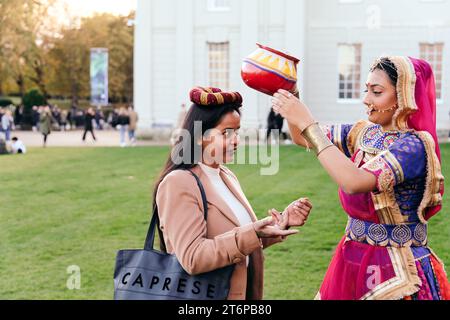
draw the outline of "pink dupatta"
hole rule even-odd
[[[441,154],[436,129],[436,97],[435,78],[431,66],[426,61],[409,57],[410,60],[414,67],[416,77],[415,92],[415,102],[418,110],[410,116],[408,120],[408,127],[418,131],[426,131],[433,137],[435,144],[435,152],[440,162],[441,160]],[[428,220],[437,213],[439,212],[442,206],[438,205],[427,209],[425,215],[425,219]],[[444,193],[444,186],[442,185],[440,192],[442,196]]]

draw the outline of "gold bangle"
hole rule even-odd
[[[302,131],[302,135],[315,152],[317,156],[326,149],[334,145],[330,140],[325,134],[320,127],[318,123],[313,123],[307,127]]]
[[[335,145],[331,143],[331,144],[325,147],[317,153],[317,157],[319,157],[321,153],[325,151],[327,149],[334,146]]]
[[[314,125],[319,125],[319,123],[317,122],[313,122],[311,123],[304,128],[301,132],[302,136],[304,132],[309,128]]]

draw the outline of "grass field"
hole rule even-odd
[[[112,278],[117,250],[127,248],[142,248],[149,220],[152,185],[167,155],[168,149],[163,147],[148,148],[48,149],[31,149],[26,156],[0,156],[0,299],[111,299],[113,295],[113,282]],[[336,245],[342,236],[346,223],[346,217],[339,205],[336,186],[328,177],[312,155],[291,146],[281,148],[280,172],[274,176],[259,176],[259,166],[253,165],[230,166],[232,170],[236,173],[255,211],[262,218],[271,207],[281,209],[299,196],[307,196],[314,202],[314,210],[307,225],[301,229],[300,233],[281,245],[266,250],[265,299],[312,299],[317,292]],[[442,213],[430,221],[430,244],[439,256],[450,266],[450,233],[449,196],[446,196]],[[81,290],[70,290],[65,286],[68,278],[67,268],[72,265],[81,267]],[[450,177],[450,145],[444,145],[443,150],[443,170],[445,176]]]

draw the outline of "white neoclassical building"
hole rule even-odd
[[[135,106],[141,117],[140,130],[169,128],[176,123],[181,104],[189,104],[188,91],[195,85],[212,85],[227,89],[240,91],[244,97],[243,127],[264,128],[270,107],[270,98],[246,87],[240,78],[241,60],[254,50],[257,42],[285,51],[301,59],[299,66],[299,85],[303,98],[322,123],[349,123],[366,116],[362,100],[365,80],[372,61],[378,56],[387,54],[416,56],[427,59],[434,67],[438,93],[438,128],[443,129],[450,127],[450,11],[450,0],[201,0],[138,0],[136,25],[135,64]]]

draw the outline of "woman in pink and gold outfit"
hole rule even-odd
[[[450,286],[441,261],[428,246],[427,230],[429,219],[440,211],[444,191],[439,148],[436,132],[436,107],[435,84],[432,69],[426,61],[408,57],[390,56],[376,60],[370,71],[366,85],[367,89],[364,103],[367,107],[368,121],[361,121],[355,124],[320,127],[305,104],[288,92],[281,90],[273,97],[273,109],[288,120],[292,136],[297,144],[314,149],[323,167],[338,184],[341,204],[349,219],[344,236],[338,245],[317,297],[325,300],[384,299],[431,300],[450,300]]]

